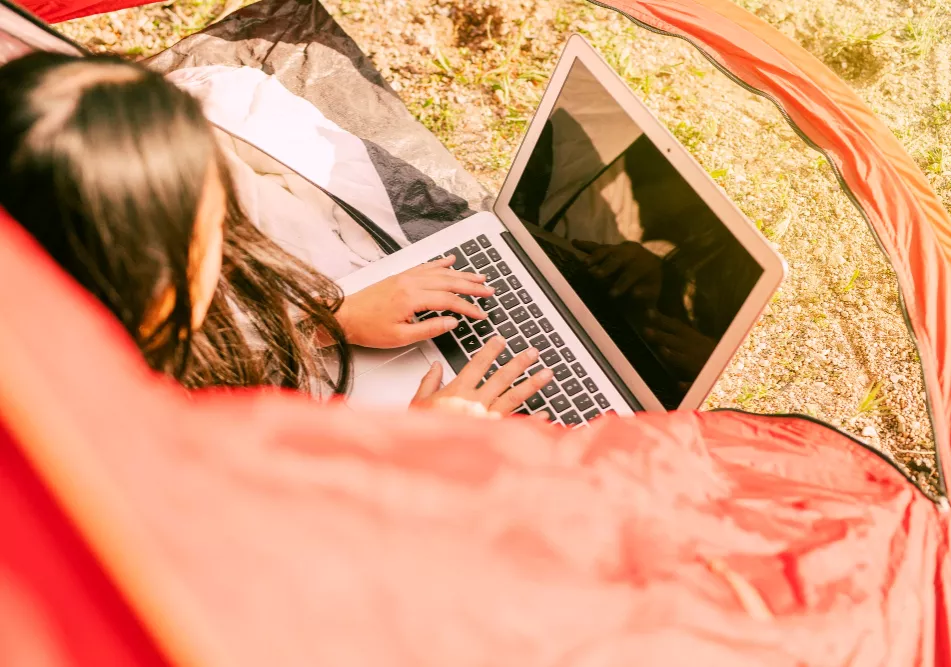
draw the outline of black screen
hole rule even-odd
[[[511,207],[664,406],[669,409],[677,408],[764,271],[760,266],[609,93],[581,62],[575,61],[513,195]]]

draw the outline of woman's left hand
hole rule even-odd
[[[433,262],[427,263],[386,279],[345,298],[336,316],[351,344],[374,348],[392,348],[404,346],[440,335],[456,327],[459,321],[450,316],[435,317],[418,322],[412,321],[416,313],[427,311],[449,311],[477,319],[485,319],[486,313],[478,306],[457,295],[467,295],[478,298],[491,296],[495,290],[485,284],[484,275],[451,270],[455,258],[450,256]]]

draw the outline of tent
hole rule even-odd
[[[489,424],[421,413],[355,421],[347,409],[287,395],[184,393],[148,372],[120,327],[58,270],[12,220],[0,220],[0,522],[0,663],[7,665],[243,664],[796,665],[951,665],[951,527],[947,500],[930,498],[879,453],[835,430],[805,418],[720,412],[607,419],[584,431],[560,431],[514,419]],[[896,139],[837,77],[787,38],[726,0],[617,0],[609,4],[645,27],[687,39],[737,82],[773,100],[804,139],[826,155],[843,187],[868,220],[897,272],[905,308],[922,360],[942,473],[948,475],[951,392],[946,312],[951,219]],[[159,55],[152,64],[169,74],[187,66],[238,63],[263,70],[363,141],[394,213],[393,231],[410,241],[479,207],[485,194],[411,118],[366,59],[319,5],[295,0],[264,0]],[[31,48],[75,49],[6,3],[0,12],[0,53],[4,58]],[[37,2],[26,7],[48,22],[116,8],[129,3]],[[375,112],[388,123],[365,122]]]

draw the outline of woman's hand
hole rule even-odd
[[[545,368],[516,386],[511,387],[512,383],[527,369],[538,360],[539,353],[536,349],[530,348],[517,355],[507,364],[503,366],[479,387],[479,383],[498,356],[505,348],[506,340],[499,335],[487,340],[483,349],[476,353],[456,377],[443,388],[439,389],[442,376],[442,365],[437,362],[424,377],[411,404],[412,408],[443,408],[453,411],[453,399],[479,404],[488,412],[499,416],[509,414],[552,379],[552,370]]]
[[[456,260],[451,256],[433,262],[427,263],[386,279],[345,298],[336,316],[351,344],[374,348],[390,348],[401,347],[440,335],[456,327],[458,323],[455,318],[448,316],[432,318],[419,322],[413,322],[414,314],[428,310],[454,312],[476,319],[484,319],[486,315],[479,306],[458,296],[486,297],[494,294],[494,289],[484,284],[485,277],[478,274],[456,271],[449,268]]]
[[[693,380],[697,377],[716,347],[717,341],[703,335],[695,328],[676,319],[665,316],[655,312],[650,312],[647,327],[643,331],[644,337],[654,345],[663,359],[681,373],[684,379]]]
[[[590,253],[586,261],[590,271],[596,277],[610,284],[609,293],[612,298],[619,298],[625,296],[633,301],[656,301],[660,293],[662,280],[662,260],[638,243],[626,241],[616,245],[604,245],[588,241],[575,240],[572,245],[585,252]]]

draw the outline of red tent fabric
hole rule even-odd
[[[10,508],[35,473],[50,491],[153,642],[178,664],[342,664],[471,665],[746,664],[951,665],[951,564],[947,502],[933,503],[883,457],[839,433],[807,420],[726,413],[651,415],[568,433],[513,420],[496,423],[451,421],[439,415],[390,415],[356,421],[346,408],[314,404],[297,396],[200,394],[190,397],[147,372],[130,342],[103,312],[59,273],[16,225],[5,219],[0,225],[0,423],[24,461],[6,477],[0,504]],[[825,153],[881,241],[895,268],[923,363],[943,472],[951,460],[951,383],[947,307],[951,220],[917,168],[891,133],[838,78],[797,45],[727,0],[614,0],[613,5],[647,26],[687,38],[738,80],[775,100],[805,137]],[[0,550],[19,592],[0,599],[33,600],[39,608],[56,609],[64,603],[38,573],[43,560],[23,558],[4,540]],[[37,3],[31,7],[49,21],[116,7],[115,4]],[[61,566],[82,573],[83,543],[63,541]],[[123,636],[135,629],[103,592],[102,613]],[[44,634],[68,657],[71,632]],[[0,638],[11,635],[10,625],[0,609]]]
[[[853,664],[949,665],[948,602],[951,598],[947,516],[881,455],[838,433],[807,420],[721,413],[656,415],[604,421],[590,430],[569,432],[519,420],[489,423],[430,414],[364,416],[357,424],[348,408],[316,404],[295,395],[186,393],[149,373],[120,327],[51,264],[20,228],[7,220],[0,221],[0,262],[5,276],[30,276],[28,289],[13,280],[0,280],[0,394],[0,417],[160,647],[203,657],[189,664],[594,665],[625,664]],[[68,563],[82,558],[81,547],[59,544]],[[36,585],[30,593],[55,605],[50,588]]]

